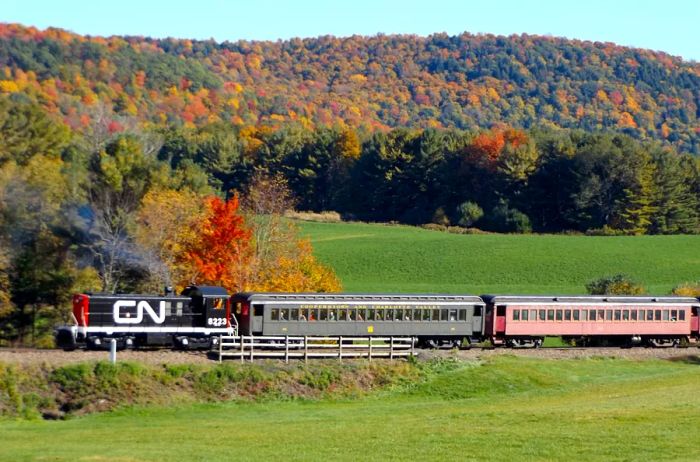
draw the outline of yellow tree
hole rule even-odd
[[[156,287],[166,285],[173,286],[179,291],[197,278],[197,272],[190,259],[187,258],[186,251],[196,243],[198,236],[198,225],[206,218],[206,211],[201,197],[188,190],[177,191],[156,189],[149,192],[143,199],[136,218],[135,240],[144,253]]]

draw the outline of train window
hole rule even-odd
[[[530,310],[529,320],[534,321],[537,319],[537,310]]]
[[[583,321],[587,321],[588,319],[588,310],[581,310],[581,320]]]
[[[573,320],[575,321],[579,321],[580,317],[580,310],[573,310]]]
[[[678,317],[678,311],[676,310],[671,310],[671,321],[677,321]]]
[[[165,316],[172,316],[172,302],[167,301],[167,302],[164,303],[165,307]]]
[[[522,310],[521,315],[522,322],[523,321],[528,321],[528,310]]]
[[[629,321],[630,317],[629,314],[629,310],[623,310],[622,315],[622,320],[625,321]]]
[[[389,321],[391,321],[393,318],[393,309],[385,309],[384,311],[383,309],[384,319],[384,320]]]
[[[669,316],[669,310],[663,310],[662,315],[663,315],[662,320],[665,321],[669,321],[670,317]]]
[[[520,310],[516,309],[514,310],[513,311],[513,320],[515,321],[519,321],[520,319]]]
[[[357,312],[356,320],[359,321],[364,321],[365,317],[366,319],[366,314],[365,310],[361,309],[358,309]]]
[[[474,311],[473,316],[482,316],[482,307],[480,306],[474,306]]]
[[[270,312],[270,319],[273,321],[278,321],[279,319],[279,310],[277,309],[271,309]]]
[[[297,309],[291,309],[290,312],[290,321],[298,321],[300,316],[301,310]]]
[[[685,310],[679,310],[679,315],[678,319],[681,321],[684,321],[685,319]]]
[[[646,310],[646,320],[649,321],[653,321],[653,310]]]
[[[375,309],[368,309],[367,316],[367,320],[375,320],[379,319],[375,316],[377,316],[376,311]]]
[[[551,309],[549,310],[547,310],[547,320],[551,321],[554,320],[554,316],[555,310]]]
[[[253,315],[256,316],[262,316],[263,314],[263,306],[259,304],[255,304],[257,305],[253,305]]]
[[[499,305],[501,306],[497,306],[496,315],[499,316],[505,316],[506,314],[506,306],[504,305]]]
[[[433,310],[432,311],[432,321],[439,321],[440,319],[440,311],[439,309],[435,309]]]
[[[309,322],[316,321],[318,318],[318,310],[314,309],[309,309],[308,312],[307,318]]]
[[[181,317],[183,312],[183,303],[181,302],[177,302],[176,305],[176,316]]]
[[[443,321],[448,321],[449,319],[448,314],[448,310],[446,309],[441,309],[440,312],[440,320]]]
[[[660,321],[661,319],[661,311],[663,310],[655,310],[654,315],[654,320],[656,321]]]
[[[559,310],[556,310],[556,319],[557,321],[561,321],[563,318],[563,311],[561,309],[557,309]]]
[[[542,309],[538,310],[538,319],[541,321],[545,321],[546,317],[546,310]]]
[[[467,319],[467,310],[465,309],[461,309],[458,311],[459,315],[459,321],[466,321]]]
[[[421,319],[424,321],[429,321],[430,319],[430,310],[426,309],[422,309],[421,312]]]
[[[321,321],[326,321],[328,318],[328,310],[324,308],[323,308],[319,310],[319,315],[318,320]]]
[[[632,322],[633,321],[637,321],[638,317],[638,315],[637,310],[630,310],[630,314]]]
[[[616,321],[620,321],[621,319],[621,310],[613,310],[614,314],[614,320]]]
[[[568,309],[564,310],[564,320],[567,321],[571,321],[572,315],[572,310]]]
[[[408,318],[405,314],[405,310],[401,309],[396,309],[395,312],[395,320],[400,321],[404,320],[408,320]]]
[[[448,320],[451,321],[457,321],[457,310],[451,309],[453,310],[449,310],[449,316]]]
[[[279,320],[282,321],[288,321],[289,319],[289,310],[287,309],[280,309],[280,313]]]
[[[590,320],[592,321],[596,321],[596,313],[597,313],[595,309],[591,309],[593,310],[590,310]]]

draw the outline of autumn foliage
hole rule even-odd
[[[197,240],[191,243],[192,246],[185,254],[192,262],[196,275],[197,282],[201,284],[221,285],[231,291],[239,291],[245,287],[246,283],[247,267],[251,257],[251,231],[246,225],[244,219],[239,213],[239,203],[238,196],[234,196],[230,199],[225,201],[217,197],[208,198],[205,203],[206,213],[205,219],[198,225]]]

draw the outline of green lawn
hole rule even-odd
[[[653,361],[637,362],[611,359],[553,360],[501,357],[485,363],[463,363],[437,370],[427,382],[348,401],[280,402],[188,406],[168,409],[133,409],[59,422],[5,422],[0,425],[0,460],[124,460],[442,460],[700,460],[700,421],[696,412],[700,407],[700,367],[696,359],[683,362]]]
[[[622,272],[638,280],[653,294],[667,294],[677,283],[700,280],[700,236],[660,236],[604,237],[549,235],[458,235],[412,227],[353,223],[299,223],[303,233],[310,237],[318,258],[335,269],[347,291],[427,292],[523,294],[585,294],[585,284],[593,279]]]

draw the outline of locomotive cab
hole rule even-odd
[[[197,320],[196,327],[207,329],[216,328],[231,328],[236,325],[236,321],[230,310],[230,304],[228,294],[224,288],[213,286],[190,286],[183,290],[182,295],[191,298],[191,306],[192,312],[197,314],[196,318]]]

